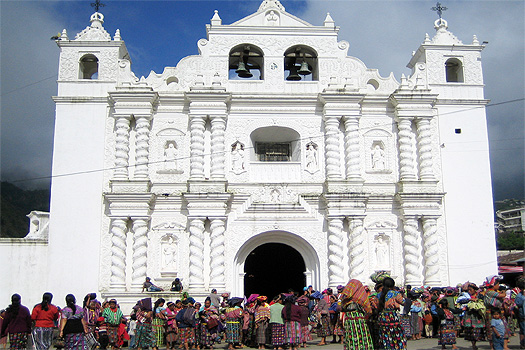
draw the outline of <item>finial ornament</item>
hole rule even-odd
[[[92,5],[90,6],[94,7],[96,12],[99,12],[99,10],[101,7],[105,7],[105,4],[101,3],[101,1],[99,0],[95,0],[95,2],[90,4]]]
[[[433,10],[431,11],[436,11],[440,19],[442,18],[442,13],[448,9],[447,7],[442,6],[440,2],[437,2],[436,6],[431,8]]]

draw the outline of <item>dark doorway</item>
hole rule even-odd
[[[244,289],[246,297],[254,293],[267,296],[270,300],[276,295],[280,293],[286,292],[290,289],[301,293],[306,283],[305,273],[305,263],[300,253],[290,246],[278,243],[267,243],[258,247],[251,252],[246,259],[244,270],[245,274],[244,281]]]

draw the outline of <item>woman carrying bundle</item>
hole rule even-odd
[[[382,283],[382,291],[376,296],[378,300],[378,322],[380,345],[385,349],[406,349],[406,339],[399,319],[398,312],[399,308],[405,303],[400,292],[395,290],[395,281],[390,277],[386,277]]]
[[[360,281],[352,278],[344,288],[340,295],[343,318],[344,340],[344,350],[372,350],[374,349],[370,332],[366,320],[366,316],[371,314],[372,310],[368,296],[368,293]]]

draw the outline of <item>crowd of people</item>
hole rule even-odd
[[[8,335],[11,349],[25,349],[30,335],[36,350],[47,350],[52,346],[75,350],[120,349],[126,342],[131,349],[149,349],[211,349],[222,343],[230,350],[246,346],[261,349],[271,348],[296,350],[312,340],[313,333],[319,340],[318,345],[325,345],[329,342],[343,344],[345,350],[391,349],[406,349],[407,340],[416,340],[424,338],[437,338],[437,343],[444,349],[449,345],[455,350],[457,337],[462,336],[472,343],[472,349],[477,349],[477,341],[487,340],[492,350],[507,349],[508,340],[519,326],[520,346],[525,350],[525,278],[518,279],[516,288],[510,289],[500,283],[500,276],[491,276],[480,286],[470,282],[451,287],[396,287],[393,279],[384,270],[373,274],[371,278],[375,285],[372,289],[355,279],[332,290],[316,291],[310,286],[299,292],[291,290],[277,295],[270,300],[264,295],[252,294],[248,297],[231,297],[227,292],[219,296],[215,288],[202,304],[184,291],[180,300],[168,301],[159,297],[154,303],[149,296],[138,301],[128,316],[124,316],[115,299],[99,302],[95,293],[86,295],[82,306],[76,305],[76,298],[70,294],[66,296],[66,306],[61,309],[52,304],[52,293],[45,293],[41,302],[30,311],[22,305],[20,295],[13,294],[9,307],[1,312],[1,337]],[[59,337],[52,336],[57,328]]]

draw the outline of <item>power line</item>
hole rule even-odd
[[[57,78],[58,76],[59,75],[55,74],[54,75],[40,80],[26,85],[20,87],[2,94],[0,96],[4,96],[20,90],[37,84],[42,82],[53,78]]]

